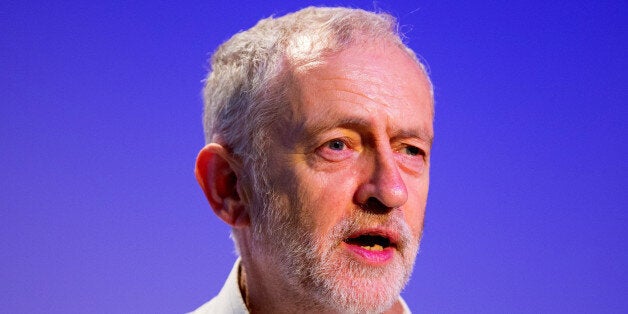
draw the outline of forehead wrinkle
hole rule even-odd
[[[356,96],[368,100],[368,102],[364,102],[363,110],[370,112],[376,111],[378,107],[393,109],[396,101],[405,105],[411,106],[406,98],[400,93],[396,93],[382,88],[377,84],[376,80],[372,80],[372,83],[368,89],[360,88],[362,84],[357,84],[351,79],[319,79],[319,81],[323,81],[342,80],[347,82],[347,85],[335,86],[326,86],[319,88],[314,92],[306,93],[307,97],[311,103],[322,109],[325,107],[325,102],[345,102],[349,105],[356,105],[356,99],[350,96]],[[332,91],[332,96],[325,99],[320,99],[318,94],[322,91]]]
[[[355,73],[351,73],[342,79],[338,79],[342,85],[333,87],[338,91],[356,95],[365,98],[377,104],[385,107],[389,107],[391,106],[390,102],[394,100],[399,101],[399,100],[404,101],[403,97],[401,96],[396,87],[392,91],[388,88],[383,88],[383,86],[388,86],[387,81],[393,81],[393,78],[383,77],[382,76],[369,74],[356,71]]]
[[[335,68],[330,69],[328,64],[322,64],[318,66],[301,72],[300,77],[310,82],[317,81],[325,85],[329,84],[332,86],[325,86],[324,89],[330,89],[360,96],[390,108],[389,100],[404,100],[403,96],[399,91],[401,88],[396,84],[388,84],[391,82],[402,82],[404,78],[371,66],[357,66],[353,64],[346,64],[346,69],[339,69],[342,73],[337,73]],[[384,86],[388,86],[388,88],[381,88]],[[388,89],[392,86],[392,90]]]

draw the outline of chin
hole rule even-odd
[[[341,256],[323,261],[317,267],[311,268],[320,270],[308,276],[312,279],[310,283],[320,301],[332,306],[335,311],[343,313],[381,313],[391,308],[397,301],[401,291],[409,279],[413,260],[407,266],[398,254],[389,264],[375,266],[362,263],[342,254]]]

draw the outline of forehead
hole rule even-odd
[[[337,54],[327,57],[321,62],[305,65],[295,69],[296,92],[293,96],[292,106],[294,117],[309,128],[325,128],[327,123],[332,125],[338,121],[357,120],[377,124],[385,124],[387,129],[421,129],[425,133],[432,133],[433,102],[430,81],[415,60],[399,47],[393,44],[384,43],[356,46],[351,47]]]

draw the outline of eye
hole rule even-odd
[[[346,148],[346,144],[342,141],[338,139],[334,139],[326,143],[327,148],[332,149],[330,150],[340,151]]]
[[[316,151],[317,155],[329,161],[335,162],[344,160],[348,158],[354,154],[356,150],[353,150],[350,142],[348,143],[349,140],[342,138],[337,138],[328,141],[321,145]]]
[[[404,148],[404,152],[409,155],[411,156],[424,155],[423,151],[419,148],[414,146],[407,146]]]

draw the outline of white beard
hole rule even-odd
[[[299,298],[290,302],[308,311],[354,313],[381,313],[393,306],[410,277],[419,247],[420,237],[415,239],[405,221],[394,211],[386,215],[379,215],[367,213],[358,209],[335,226],[330,234],[318,236],[313,233],[311,223],[288,213],[301,213],[300,208],[276,205],[284,202],[270,202],[268,208],[261,209],[268,211],[262,222],[253,227],[252,248],[259,254],[263,254],[277,266],[283,280]],[[400,232],[394,259],[387,266],[372,266],[363,264],[346,254],[342,249],[343,240],[358,229],[370,227],[384,227]]]

